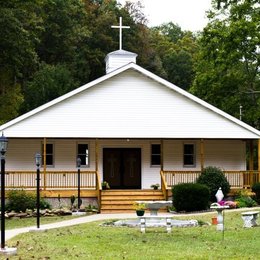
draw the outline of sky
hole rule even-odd
[[[148,26],[155,26],[159,25],[163,23],[172,22],[179,25],[183,30],[197,31],[201,31],[207,24],[207,20],[205,12],[210,9],[211,4],[211,0],[142,0],[144,7],[144,13],[148,20]],[[119,0],[117,1],[123,4],[126,0]],[[138,0],[131,0],[130,1],[135,2]]]

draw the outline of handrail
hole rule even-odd
[[[39,174],[41,179],[40,184],[41,188],[46,187],[46,190],[51,189],[56,189],[54,190],[63,189],[77,189],[77,171],[47,171],[45,179],[43,171]],[[20,188],[20,187],[32,189],[36,189],[36,172],[32,171],[6,171],[6,188]],[[90,190],[96,189],[96,177],[95,179],[96,171],[86,171],[82,170],[81,173],[81,188],[84,189],[92,189]]]
[[[164,173],[161,169],[160,173],[161,177],[161,186],[165,201],[166,200],[168,200],[168,194],[167,187],[167,183],[165,179]]]
[[[224,173],[231,186],[231,189],[249,188],[255,183],[260,181],[260,172],[255,170],[244,170],[246,171],[238,170],[236,171],[234,170],[230,171],[224,171]],[[194,183],[201,173],[201,171],[178,171],[174,170],[176,171],[164,171],[161,173],[161,177],[163,175],[168,188],[179,183],[189,182]]]

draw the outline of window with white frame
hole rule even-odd
[[[184,167],[195,167],[195,144],[189,143],[185,143],[183,147],[183,163]]]
[[[160,166],[161,164],[161,145],[159,144],[151,144],[151,166]]]
[[[46,166],[53,167],[54,165],[54,147],[53,143],[47,143],[46,146]],[[44,144],[42,144],[42,166],[44,163]]]
[[[88,144],[78,144],[77,147],[77,156],[76,160],[79,157],[81,160],[81,166],[86,167],[90,166],[89,165],[89,148]]]

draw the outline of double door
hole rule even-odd
[[[103,179],[109,183],[111,189],[141,189],[141,148],[103,148]]]

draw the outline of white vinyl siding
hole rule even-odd
[[[53,101],[53,105],[18,122],[5,129],[3,129],[7,137],[18,137],[77,138],[156,138],[197,139],[201,138],[208,139],[238,139],[249,138],[258,139],[259,136],[238,124],[209,109],[195,101],[156,81],[147,77],[141,73],[132,69],[129,69],[102,82],[57,103]]]

